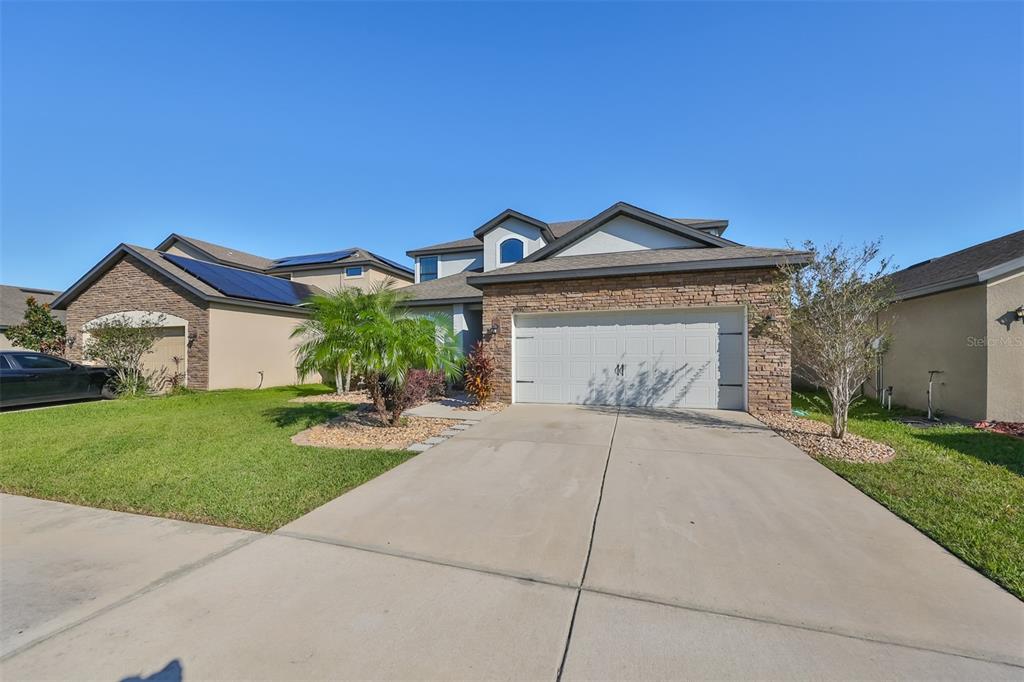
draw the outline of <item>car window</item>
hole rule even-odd
[[[10,369],[12,368],[10,363],[5,355],[0,355],[0,369]]]
[[[43,355],[33,354],[13,354],[16,361],[22,369],[66,369],[70,367],[70,364],[62,360]]]

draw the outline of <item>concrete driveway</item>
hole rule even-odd
[[[1024,674],[1024,605],[746,415],[722,412],[678,412],[518,405],[499,414],[267,536],[236,535],[213,548],[178,548],[183,566],[149,583],[129,572],[142,586],[83,616],[60,618],[7,646],[4,678],[119,678],[180,664],[185,679],[446,678],[591,679],[599,678],[1020,679]],[[10,582],[5,525],[3,594],[27,582],[29,591],[43,591],[23,569]],[[46,554],[49,542],[41,542],[31,552]]]

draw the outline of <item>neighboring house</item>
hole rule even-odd
[[[933,406],[947,415],[968,419],[1024,422],[1024,230],[953,253],[919,263],[893,274],[894,302],[886,314],[892,343],[882,356],[878,374],[865,385],[866,394],[874,396],[891,385],[892,402],[926,410],[929,370],[939,370],[933,381]]]
[[[416,309],[450,315],[464,350],[486,337],[496,360],[496,400],[515,402],[695,407],[760,410],[790,410],[790,360],[786,298],[776,294],[787,285],[777,266],[783,262],[807,262],[807,253],[784,249],[747,247],[721,237],[729,222],[722,220],[672,219],[620,202],[588,220],[551,223],[508,209],[474,230],[470,238],[410,250],[407,254],[415,259],[416,284],[406,289]],[[782,334],[757,333],[756,321],[770,316]]]
[[[163,329],[152,352],[145,359],[147,369],[164,369],[168,374],[181,373],[187,386],[200,389],[251,388],[297,383],[292,330],[308,313],[298,305],[311,294],[348,285],[365,289],[389,277],[402,287],[413,281],[413,270],[360,248],[316,254],[270,259],[173,233],[153,250],[122,243],[52,303],[56,310],[65,310],[69,336],[75,339],[71,352],[72,358],[82,360],[82,348],[88,341],[88,326],[97,320],[124,315],[134,319],[161,317]]]
[[[24,321],[24,314],[27,307],[26,300],[30,297],[43,304],[51,302],[62,292],[58,291],[5,285],[0,285],[0,351],[15,348],[6,335],[6,331],[9,327],[17,325]],[[54,316],[63,321],[65,314],[61,311],[53,311]]]

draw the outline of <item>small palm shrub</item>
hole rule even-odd
[[[493,378],[495,370],[495,363],[488,347],[482,341],[478,341],[474,345],[466,359],[464,370],[465,388],[466,392],[474,398],[478,405],[483,405],[489,401],[493,393]]]

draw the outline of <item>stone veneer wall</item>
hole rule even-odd
[[[206,303],[155,269],[133,258],[123,257],[118,262],[68,305],[66,322],[69,336],[75,339],[70,355],[74,360],[82,361],[82,326],[102,315],[136,310],[151,311],[180,317],[188,321],[188,335],[195,335],[195,340],[187,349],[188,387],[205,390],[208,386],[209,317]]]
[[[483,292],[483,330],[498,324],[498,332],[487,339],[495,359],[495,400],[510,402],[512,389],[512,315],[519,313],[527,313],[670,308],[691,308],[742,305],[748,306],[748,408],[751,412],[768,411],[789,411],[791,407],[791,376],[789,332],[789,309],[779,291],[785,284],[785,278],[776,268],[657,274],[569,280],[481,285]],[[778,322],[773,326],[782,333],[766,334],[756,330],[757,318],[770,315]]]

